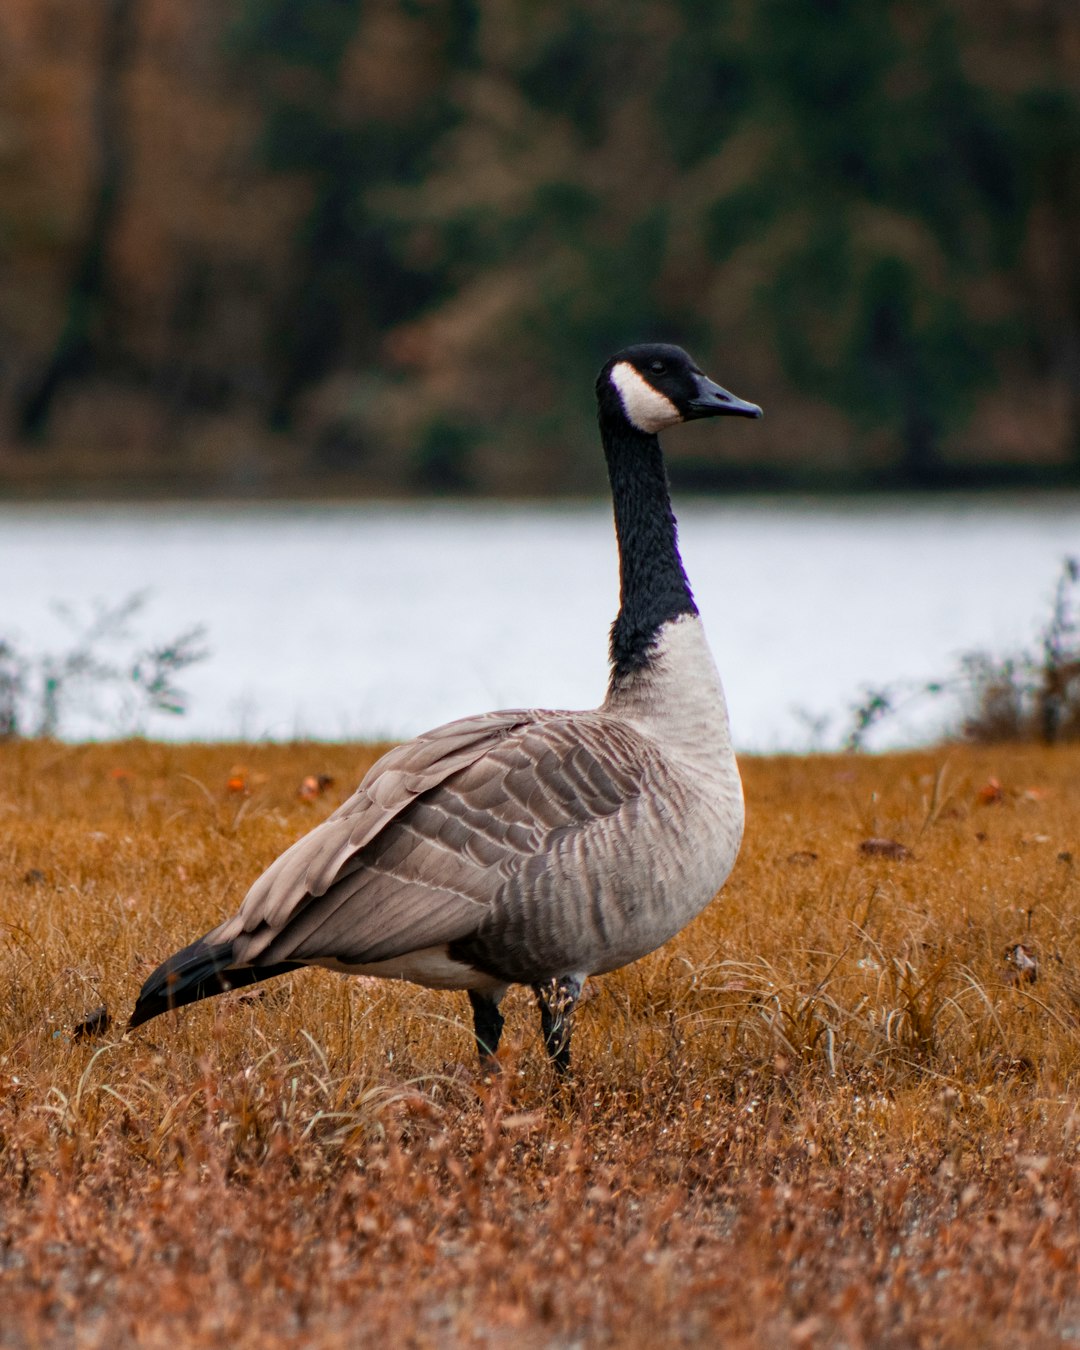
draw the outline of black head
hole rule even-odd
[[[631,346],[617,353],[604,365],[597,382],[597,396],[602,414],[618,416],[640,431],[651,434],[681,422],[712,416],[739,416],[757,418],[763,414],[758,406],[738,399],[705,376],[685,351],[673,345],[655,343]]]

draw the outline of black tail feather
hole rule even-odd
[[[142,987],[128,1025],[134,1028],[169,1010],[244,986],[272,978],[298,968],[299,963],[285,962],[256,966],[231,967],[232,943],[210,944],[201,939],[172,956],[153,972]]]

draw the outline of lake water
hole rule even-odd
[[[30,654],[65,648],[70,631],[51,608],[59,600],[85,616],[96,601],[114,603],[139,590],[150,594],[132,629],[145,642],[166,639],[198,623],[206,626],[210,657],[181,678],[190,706],[185,717],[146,719],[148,734],[189,739],[403,737],[457,716],[501,706],[589,707],[600,701],[606,682],[606,633],[617,606],[617,566],[608,503],[573,506],[0,506],[0,633]],[[678,520],[686,565],[727,690],[736,740],[743,749],[771,750],[838,743],[862,686],[946,676],[966,649],[981,648],[1001,653],[1031,642],[1045,618],[1063,555],[1080,552],[1080,497],[1064,495],[1023,500],[955,498],[930,502],[748,500],[682,503]],[[871,744],[902,744],[934,735],[948,710],[926,699],[881,726]],[[132,730],[128,715],[107,701],[69,708],[63,730],[74,737]]]

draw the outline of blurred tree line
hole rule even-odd
[[[1080,477],[1080,6],[1073,0],[251,0],[4,1],[0,35],[0,491],[59,489],[90,479],[210,490],[589,491],[603,480],[591,425],[593,372],[616,346],[649,337],[684,342],[724,384],[767,407],[761,426],[690,440],[699,483],[841,482],[928,485],[965,480]]]

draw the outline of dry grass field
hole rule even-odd
[[[352,746],[182,747],[143,743],[76,747],[26,742],[0,746],[0,1346],[211,1347],[716,1345],[729,1347],[1044,1346],[1080,1341],[1080,750],[956,749],[883,757],[747,760],[748,841],[724,897],[669,947],[634,967],[591,983],[576,1023],[574,1089],[553,1092],[528,993],[511,992],[500,1081],[477,1081],[466,998],[308,971],[172,1014],[126,1036],[122,1029],[140,982],[158,961],[232,910],[259,869],[349,792],[375,751]],[[74,1035],[79,1019],[105,1003],[114,1021],[98,1038]],[[336,781],[312,802],[297,797],[303,778],[324,773]]]

